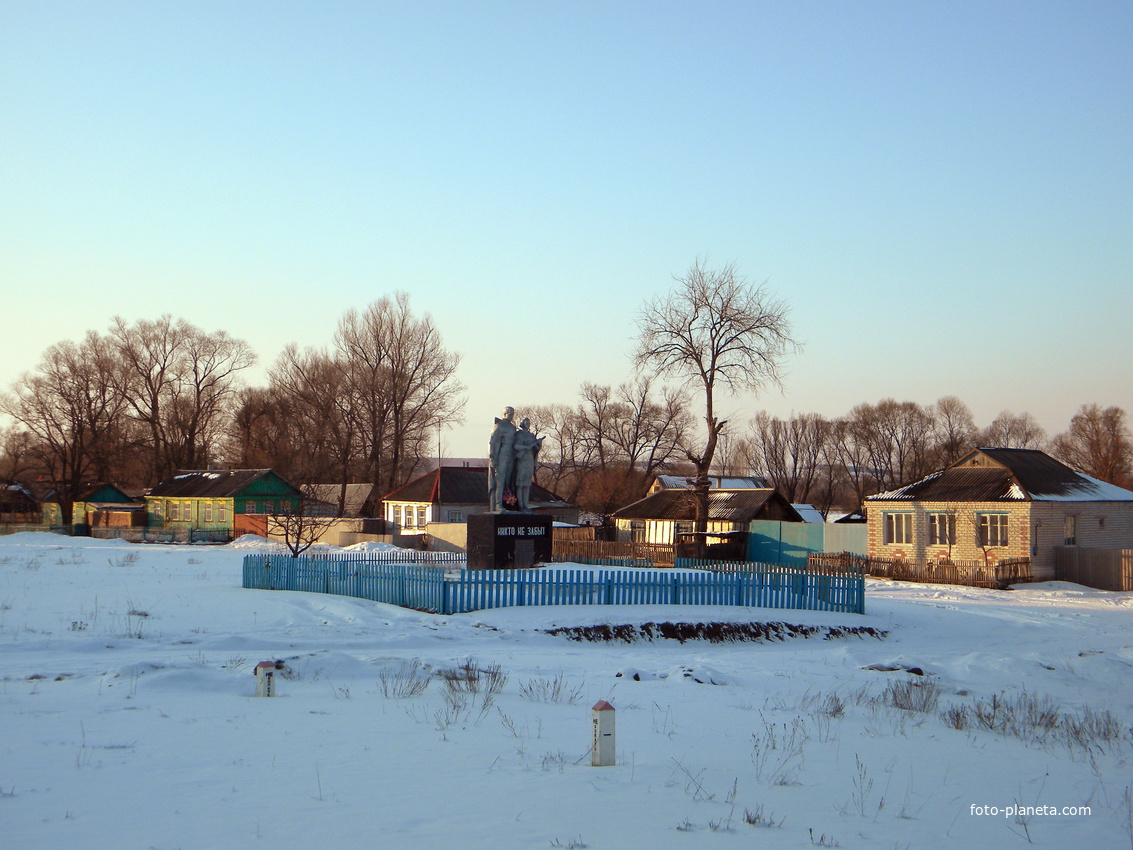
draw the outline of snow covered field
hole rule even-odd
[[[241,589],[241,547],[157,546],[28,534],[0,538],[0,845],[8,850],[174,848],[667,848],[1130,847],[1133,773],[1133,596],[1049,583],[1006,592],[870,581],[865,616],[732,608],[617,607],[500,609],[444,618],[343,597]],[[707,641],[586,642],[543,633],[551,627],[709,621],[821,626],[812,637],[715,644]],[[590,707],[602,698],[616,705],[618,766],[590,767]],[[253,667],[268,659],[287,663],[278,699],[256,699]],[[827,626],[868,626],[887,635],[823,638]]]

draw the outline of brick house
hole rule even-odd
[[[945,469],[899,489],[866,498],[869,556],[874,557],[903,557],[913,562],[941,560],[997,562],[1009,558],[1030,557],[1032,578],[1039,581],[1054,579],[1054,547],[1133,548],[1133,492],[1079,473],[1041,451],[1030,449],[982,448],[974,450]]]

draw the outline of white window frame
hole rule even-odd
[[[1074,514],[1066,514],[1064,517],[1063,542],[1063,546],[1077,546],[1078,530],[1078,517]]]
[[[950,546],[956,544],[956,515],[951,512],[928,512],[929,545],[941,545]]]
[[[447,521],[450,523],[460,523],[464,521],[463,512],[458,510],[447,510]]]
[[[984,512],[977,514],[977,520],[976,524],[978,545],[984,548],[1002,548],[1008,546],[1010,537],[1009,532],[1009,513],[1000,513]]]
[[[913,545],[913,513],[905,511],[900,512],[887,512],[883,514],[883,544],[888,545]]]

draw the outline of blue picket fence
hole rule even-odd
[[[275,555],[246,555],[243,564],[244,588],[316,592],[351,596],[440,614],[455,614],[495,607],[557,605],[633,605],[640,604],[719,605],[864,613],[864,577],[861,571],[848,570],[837,574],[822,574],[792,567],[752,564],[752,571],[742,573],[688,572],[665,570],[547,569],[503,570],[466,570],[446,579],[444,568],[414,564],[334,558],[294,558]]]

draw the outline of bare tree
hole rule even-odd
[[[54,489],[65,525],[73,524],[73,504],[80,489],[92,480],[108,478],[121,451],[121,417],[125,404],[119,389],[120,381],[118,361],[108,340],[91,331],[79,345],[66,340],[48,348],[36,372],[24,375],[12,392],[1,397],[0,410],[15,419],[30,435],[28,450]]]
[[[1046,439],[1046,433],[1031,414],[1025,412],[1018,414],[1005,410],[1000,412],[988,427],[979,432],[976,438],[979,446],[986,447],[1040,449]]]
[[[591,512],[604,516],[644,495],[653,476],[669,466],[690,425],[691,417],[687,409],[687,398],[683,392],[665,389],[658,399],[650,379],[640,377],[617,388],[586,383],[580,390],[581,402],[574,408],[561,405],[528,409],[524,411],[532,420],[532,429],[549,437],[539,457],[538,481],[559,495]]]
[[[324,352],[312,349],[301,351],[294,345],[288,345],[269,372],[270,389],[291,416],[290,444],[296,450],[286,465],[288,479],[313,484],[336,484],[338,488],[337,510],[340,515],[344,511],[345,496],[357,447],[357,420],[351,413],[347,369],[342,361]]]
[[[949,466],[974,447],[977,431],[972,413],[968,406],[956,396],[943,396],[928,411],[933,423],[933,437],[935,445],[936,458],[934,465],[942,468]]]
[[[819,414],[793,414],[787,421],[772,417],[764,410],[753,419],[751,436],[754,458],[776,488],[792,503],[811,502],[811,493],[820,477],[825,448],[830,439],[831,424]]]
[[[401,291],[392,298],[385,297],[371,304],[364,312],[348,311],[340,322],[335,339],[335,349],[346,371],[353,417],[370,481],[380,490],[390,491],[408,476],[428,451],[437,428],[462,419],[464,386],[454,378],[460,357],[444,349],[440,335],[430,316],[415,317],[409,306],[409,296]]]
[[[1124,409],[1114,406],[1102,409],[1097,403],[1082,406],[1072,419],[1068,430],[1054,438],[1051,445],[1052,453],[1071,467],[1101,480],[1121,486],[1129,485],[1133,471],[1133,446]]]
[[[161,480],[178,470],[202,467],[214,452],[235,394],[237,373],[255,364],[255,356],[245,342],[228,336],[224,331],[209,333],[167,314],[154,321],[140,320],[129,326],[121,317],[115,317],[111,331],[118,356],[124,366],[119,375],[121,393],[128,404],[133,419],[145,428],[151,480]]]
[[[312,484],[300,487],[303,496],[291,504],[282,506],[280,510],[267,518],[267,526],[269,533],[281,536],[293,557],[297,557],[321,539],[324,533],[338,521],[334,506],[317,499]]]
[[[705,433],[703,446],[686,446],[686,456],[695,467],[696,531],[702,534],[707,530],[710,472],[720,436],[728,424],[716,414],[716,391],[759,390],[768,384],[781,384],[781,364],[787,352],[798,347],[789,321],[787,304],[771,295],[765,285],[753,286],[741,277],[731,264],[719,269],[708,269],[699,258],[678,282],[675,291],[646,303],[638,317],[639,339],[635,360],[640,369],[654,369],[658,375],[689,380],[703,393]]]

